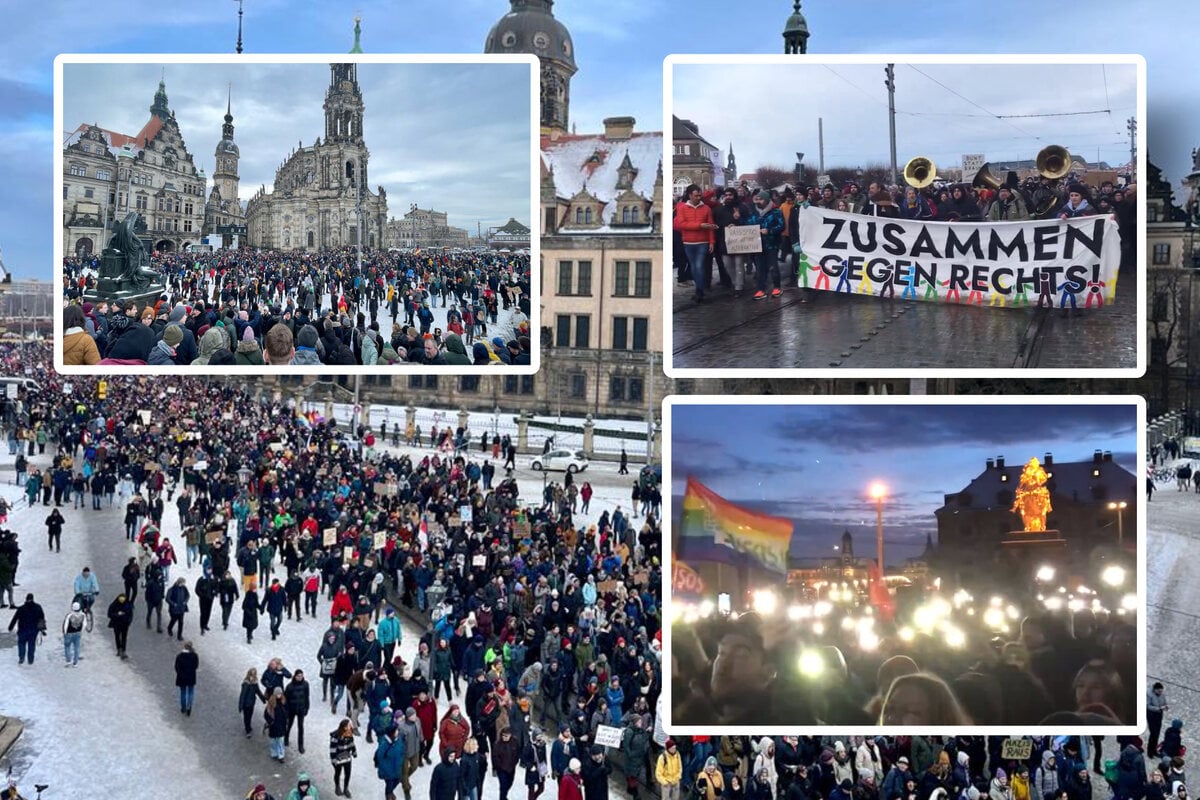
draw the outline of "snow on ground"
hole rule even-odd
[[[20,533],[22,552],[16,600],[31,591],[46,610],[49,630],[33,666],[17,666],[15,635],[5,631],[10,612],[0,615],[0,713],[26,721],[26,732],[0,769],[11,767],[24,789],[35,783],[49,783],[48,797],[147,796],[147,785],[167,785],[186,797],[241,797],[260,780],[277,798],[285,797],[299,771],[307,771],[324,796],[332,796],[332,769],[328,763],[327,737],[338,719],[321,700],[316,652],[328,623],[328,602],[322,598],[316,618],[283,622],[280,639],[271,641],[267,616],[262,614],[253,644],[247,644],[240,623],[240,606],[235,608],[228,631],[220,630],[220,605],[214,609],[212,632],[199,636],[197,602],[193,598],[184,636],[193,640],[201,662],[195,707],[191,718],[179,714],[172,665],[178,643],[143,627],[144,607],[139,601],[129,639],[129,661],[117,659],[103,612],[120,587],[119,570],[134,547],[123,538],[123,509],[96,510],[63,508],[67,523],[61,553],[46,552],[43,521],[49,510],[39,504],[29,509],[19,488],[13,486],[12,457],[0,456],[0,492],[16,505],[7,527]],[[283,766],[269,760],[267,740],[260,735],[261,707],[257,710],[254,737],[245,740],[236,706],[238,687],[248,667],[263,671],[271,657],[280,657],[289,669],[303,668],[311,683],[312,709],[306,721],[306,754],[298,754],[294,738]],[[85,635],[80,666],[66,669],[58,631],[72,594],[71,583],[84,564],[91,565],[101,584],[97,630]],[[579,477],[596,487],[590,513],[579,518],[580,525],[595,521],[604,510],[627,508],[632,476],[618,476],[615,464],[595,464]],[[357,797],[377,797],[381,787],[371,763],[373,747],[360,740],[350,788]],[[517,473],[523,499],[535,502],[541,495],[542,475],[521,469]],[[403,640],[397,651],[412,663],[420,633],[402,614]],[[178,516],[173,503],[168,503],[163,529],[184,559]],[[431,768],[425,767],[413,777],[414,798],[427,799]],[[188,570],[182,562],[171,569],[171,580],[184,575],[190,588],[199,576],[199,564]],[[483,798],[498,797],[498,783],[489,776]],[[431,449],[399,448],[413,455],[428,454]],[[614,797],[625,794],[614,778]],[[439,719],[449,705],[439,700]],[[49,457],[39,457],[34,466],[45,466]]]

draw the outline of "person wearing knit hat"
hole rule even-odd
[[[274,800],[273,796],[268,793],[265,785],[260,783],[255,785],[246,796],[246,800]]]
[[[239,343],[235,352],[235,365],[262,366],[264,362],[262,351],[256,339],[254,329],[248,324],[244,329]]]
[[[1067,201],[1058,209],[1057,216],[1061,219],[1067,219],[1096,214],[1096,210],[1089,204],[1087,198],[1089,193],[1087,187],[1080,183],[1071,183],[1068,187],[1068,194]]]
[[[319,336],[315,327],[309,323],[300,328],[296,335],[296,355],[293,363],[297,365],[321,365],[319,349]]]
[[[183,328],[177,324],[170,324],[164,329],[162,337],[151,350],[146,364],[158,366],[174,366],[180,363],[178,359],[178,348],[184,337]]]
[[[286,800],[304,800],[309,797],[315,800],[319,797],[318,793],[307,773],[301,772],[297,774],[297,785],[288,794]]]

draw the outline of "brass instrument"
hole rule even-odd
[[[904,167],[903,176],[906,183],[917,190],[922,189],[930,185],[937,179],[936,172],[936,166],[933,161],[926,157],[918,156],[909,160]]]
[[[1042,177],[1052,180],[1058,180],[1064,178],[1070,173],[1072,160],[1070,152],[1064,147],[1056,145],[1050,145],[1039,151],[1036,160],[1036,167],[1038,172]]]
[[[990,162],[984,164],[978,171],[974,177],[971,184],[972,188],[988,188],[995,191],[1002,187],[1004,183],[994,176],[990,170]]]

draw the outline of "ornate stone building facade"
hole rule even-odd
[[[404,249],[447,248],[467,248],[469,233],[465,229],[449,226],[446,212],[421,209],[414,203],[402,219],[390,219],[386,227],[384,241],[386,247]]]
[[[673,197],[679,197],[687,186],[694,183],[706,192],[712,189],[732,185],[736,178],[736,162],[732,153],[732,144],[727,162],[722,156],[721,151],[702,136],[698,125],[690,120],[673,117],[673,148],[672,165]]]
[[[132,136],[104,129],[98,125],[81,124],[64,141],[63,178],[63,243],[65,255],[88,255],[100,252],[107,243],[104,238],[113,221],[122,219],[130,210],[140,214],[145,225],[143,236],[157,251],[170,252],[185,249],[200,242],[204,218],[205,174],[198,170],[185,144],[174,114],[170,109],[164,81],[160,81],[150,109],[150,117],[140,131]]]
[[[387,220],[386,192],[381,185],[374,194],[369,188],[368,169],[369,152],[363,137],[364,102],[358,82],[356,64],[330,64],[330,82],[324,99],[325,135],[306,148],[300,142],[276,171],[272,192],[262,186],[250,200],[245,211],[249,245],[258,247],[310,251],[357,245],[361,206],[362,245],[370,249],[383,246]]]
[[[227,110],[222,128],[222,137],[215,149],[215,170],[213,174],[213,185],[205,209],[204,234],[208,237],[220,237],[220,247],[237,247],[246,233],[245,215],[239,200],[239,170],[240,150],[234,140],[234,128],[231,110],[231,87],[227,105]]]

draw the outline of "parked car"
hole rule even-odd
[[[564,471],[572,473],[583,472],[587,467],[589,462],[584,452],[580,450],[552,450],[547,453],[533,457],[531,468],[536,471]]]

